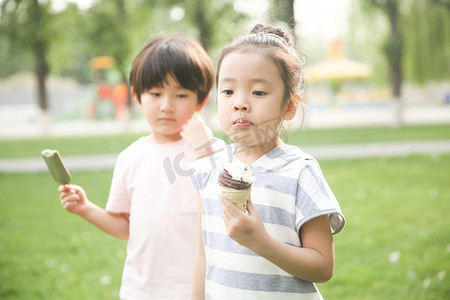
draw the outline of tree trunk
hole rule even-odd
[[[35,44],[34,50],[35,58],[35,72],[37,81],[38,95],[39,107],[43,110],[48,110],[47,96],[46,85],[47,69],[48,69],[45,56],[45,47],[43,42],[40,41]]]
[[[211,31],[211,27],[208,23],[206,16],[206,12],[205,1],[203,0],[197,0],[195,18],[197,26],[200,32],[200,41],[202,45],[206,52],[208,52],[211,37],[212,33]]]
[[[294,3],[296,1],[292,0],[288,0],[287,9],[286,7],[287,23],[293,37],[293,42],[295,46],[297,45],[296,26],[295,16]]]
[[[39,34],[42,23],[42,19],[41,10],[38,0],[33,0],[31,7],[31,17],[32,19],[31,24],[35,27],[30,29],[36,32],[35,39],[33,43],[33,47],[35,63],[35,71],[37,86],[38,101],[41,112],[41,127],[44,134],[48,134],[50,125],[50,119],[48,111],[48,106],[46,84],[46,80],[48,73],[48,65],[46,59],[46,43]]]
[[[400,20],[399,5],[396,0],[387,1],[387,10],[391,31],[391,36],[386,47],[390,65],[390,74],[393,98],[396,104],[394,104],[395,110],[394,114],[395,120],[395,126],[399,127],[404,124],[403,115],[403,104],[401,92],[402,80],[402,63],[403,45],[401,28],[399,24]]]

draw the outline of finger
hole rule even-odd
[[[222,199],[221,200],[224,207],[223,208],[224,212],[225,210],[234,218],[243,217],[241,216],[246,214],[242,211],[232,202],[222,194],[218,196]]]
[[[80,196],[76,194],[72,194],[68,195],[61,199],[63,203],[64,202],[68,202],[72,201],[75,202],[79,202],[80,198]]]
[[[75,202],[70,201],[63,204],[64,209],[69,210],[73,208],[74,207],[76,207],[77,203]]]
[[[58,192],[66,192],[70,190],[70,186],[68,185],[60,185],[58,188]]]
[[[75,195],[75,191],[71,190],[67,190],[67,191],[60,192],[60,199],[62,199],[72,196],[70,195]]]
[[[256,212],[256,209],[251,200],[251,198],[249,198],[247,202],[247,210],[249,213],[251,215]]]

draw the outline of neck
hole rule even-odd
[[[250,145],[246,144],[241,144],[237,143],[237,147],[235,151],[234,155],[238,158],[243,162],[249,165],[253,164],[257,160],[271,150],[280,145],[284,144],[279,137],[277,139],[269,143],[263,144]]]
[[[179,133],[171,135],[163,135],[152,133],[148,138],[150,142],[156,144],[160,144],[169,143],[177,141],[181,139],[181,135]]]

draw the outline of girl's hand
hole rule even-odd
[[[85,192],[82,187],[75,185],[61,185],[58,189],[60,196],[60,201],[62,206],[68,211],[72,213],[79,214],[79,215],[83,213],[87,210],[89,201],[88,200]]]
[[[187,142],[195,152],[197,158],[205,157],[213,154],[213,148],[212,150],[211,140],[213,136],[211,129],[207,126],[201,117],[196,113],[187,123],[183,125],[181,133],[182,138],[186,140]]]
[[[223,212],[223,218],[228,235],[234,240],[240,244],[256,252],[258,252],[255,250],[264,245],[269,236],[257,211],[251,201],[251,199],[248,200],[247,207],[248,214],[244,213],[238,208],[222,194],[219,194],[219,198],[221,199]]]

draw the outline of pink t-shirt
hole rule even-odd
[[[120,153],[116,163],[109,198],[105,209],[110,212],[125,213],[130,213],[130,225],[126,259],[122,279],[120,294],[121,299],[189,299],[190,295],[193,261],[197,236],[197,219],[198,197],[189,177],[188,164],[194,160],[194,152],[183,139],[171,143],[161,144],[154,144],[149,142],[148,137],[142,137]]]

